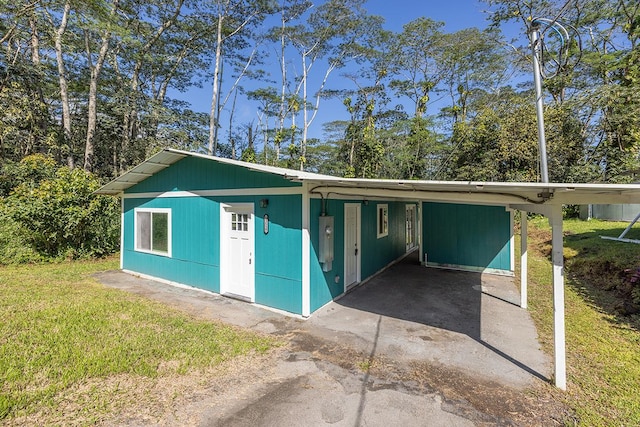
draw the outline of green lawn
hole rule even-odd
[[[628,274],[623,270],[640,266],[640,245],[600,239],[600,235],[617,236],[628,224],[615,222],[567,220],[564,224],[565,231],[566,289],[566,334],[567,346],[568,390],[562,397],[574,411],[579,424],[587,426],[640,426],[640,324],[638,316],[623,316],[619,314],[620,299],[616,296],[627,280]],[[550,355],[553,351],[553,314],[551,294],[551,266],[548,254],[550,247],[550,232],[547,220],[534,218],[531,222],[529,254],[529,306],[540,335],[543,346]],[[627,237],[640,239],[640,230],[634,228]]]
[[[160,376],[180,375],[210,368],[237,357],[266,351],[276,344],[273,340],[219,324],[196,319],[167,307],[121,291],[104,288],[91,277],[93,272],[117,268],[117,259],[99,261],[0,267],[0,422],[26,416],[45,407],[54,408],[65,400],[68,404],[70,390],[81,384],[121,375],[137,378],[156,378]],[[91,405],[91,422],[100,419],[111,410],[111,396],[99,387],[94,386],[83,392],[80,400]],[[56,423],[55,418],[43,422]]]

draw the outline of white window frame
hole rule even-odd
[[[170,257],[172,256],[172,208],[134,208],[134,245],[135,251],[139,252],[148,253],[161,256]],[[167,252],[164,252],[151,249],[143,249],[138,246],[138,213],[150,213],[152,217],[154,213],[163,213],[167,214]],[[150,225],[150,239],[153,239],[153,218],[151,218]],[[153,248],[153,242],[150,240],[150,247]]]
[[[376,222],[377,238],[380,238],[388,236],[389,221],[388,208],[388,204],[377,204],[377,210],[376,208],[377,213]]]

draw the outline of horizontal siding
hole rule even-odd
[[[505,271],[512,271],[511,260],[511,226],[510,213],[501,206],[488,206],[423,202],[423,239],[424,251],[427,262],[442,265],[495,269]]]

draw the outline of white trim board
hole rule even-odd
[[[310,257],[311,249],[310,226],[311,222],[310,217],[310,204],[308,188],[308,184],[304,182],[303,187],[304,191],[301,203],[302,222],[301,227],[302,240],[301,253],[302,279],[301,283],[302,289],[301,295],[302,299],[302,315],[307,318],[311,313],[311,270],[310,266],[311,264]]]
[[[208,190],[180,191],[155,192],[133,193],[127,193],[122,195],[123,198],[128,199],[164,198],[199,197],[224,196],[257,196],[280,195],[298,195],[303,193],[302,187],[269,187],[267,188],[246,188],[230,189]]]
[[[429,262],[425,262],[422,264],[426,267],[460,271],[472,272],[476,272],[484,274],[491,274],[495,275],[511,277],[515,277],[514,271],[504,270],[491,268],[471,266],[462,265],[446,264],[437,263]]]

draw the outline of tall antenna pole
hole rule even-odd
[[[540,160],[541,178],[543,183],[548,183],[547,154],[543,110],[543,101],[541,75],[541,71],[539,58],[539,54],[541,50],[540,35],[539,31],[540,23],[533,20],[531,24],[530,33],[531,44],[533,53],[534,82],[536,94],[536,106],[539,150]]]

